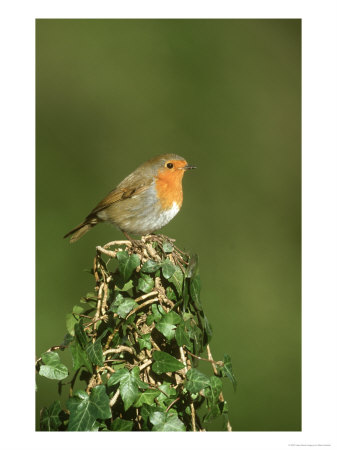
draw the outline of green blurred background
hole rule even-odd
[[[234,393],[229,382],[224,383],[233,429],[240,431],[293,431],[301,429],[301,140],[301,20],[37,20],[36,99],[36,227],[36,345],[37,356],[51,346],[61,342],[65,333],[65,316],[85,293],[92,290],[93,278],[83,270],[91,267],[96,245],[123,237],[118,230],[105,224],[95,228],[76,244],[71,245],[61,237],[84,218],[101,198],[142,162],[160,153],[173,152],[183,156],[199,169],[184,175],[184,204],[180,213],[162,232],[176,238],[178,246],[199,254],[204,309],[213,327],[212,353],[215,359],[222,359],[224,351],[231,355],[239,389]],[[49,406],[57,395],[57,383],[38,377],[37,415],[42,406]],[[211,429],[220,429],[216,422]]]

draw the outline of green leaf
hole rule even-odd
[[[81,320],[79,322],[75,324],[74,328],[75,332],[75,335],[78,341],[82,348],[85,348],[87,344],[87,338],[86,334],[84,330],[83,323],[83,319],[79,319]]]
[[[75,341],[73,341],[70,347],[72,355],[73,367],[75,371],[79,369],[79,368],[83,366],[87,368],[90,373],[92,373],[92,366],[89,360],[87,353],[82,348],[76,339]]]
[[[186,324],[182,323],[176,328],[175,336],[178,346],[182,347],[183,346],[185,345],[190,351],[192,350],[193,346],[186,331],[185,330],[185,325]]]
[[[123,399],[124,407],[124,408],[126,412],[129,408],[139,396],[140,392],[138,388],[137,382],[134,377],[133,377],[131,372],[129,372],[127,377],[123,378],[120,383],[120,390],[122,401]]]
[[[202,351],[203,343],[203,334],[200,328],[192,321],[187,321],[189,322],[185,322],[186,328],[190,339],[192,340],[193,344],[193,353],[198,354]]]
[[[159,322],[156,326],[157,329],[169,340],[173,339],[175,336],[175,332],[176,326],[172,324],[165,322]]]
[[[184,364],[179,361],[168,353],[161,351],[155,351],[153,354],[153,358],[155,362],[153,363],[152,368],[152,369],[155,373],[160,374],[168,372],[173,372],[185,368]]]
[[[116,372],[111,374],[111,375],[107,382],[107,385],[110,386],[114,385],[118,383],[125,378],[128,377],[129,371],[125,368],[123,368],[116,371]]]
[[[108,386],[114,385],[118,383],[120,384],[120,389],[121,397],[124,403],[125,412],[130,407],[139,396],[140,394],[138,387],[144,388],[148,388],[147,384],[142,382],[139,377],[139,367],[135,367],[131,372],[124,368],[119,370],[110,376],[108,383],[107,381]]]
[[[152,260],[147,260],[143,265],[141,269],[141,272],[146,273],[153,273],[157,271],[161,266],[161,263],[156,262]]]
[[[160,395],[160,391],[156,390],[148,389],[139,395],[138,399],[134,402],[133,406],[136,407],[140,407],[144,404],[153,405],[154,401],[154,399]]]
[[[145,293],[148,293],[152,291],[154,286],[154,280],[151,276],[144,273],[145,274],[141,274],[139,279],[138,282],[138,290],[139,290]]]
[[[152,431],[187,431],[183,423],[173,411],[163,412],[155,411],[150,415],[149,419],[153,426]]]
[[[56,401],[48,408],[43,408],[41,415],[40,426],[40,430],[43,431],[57,431],[62,422],[60,418],[60,414],[62,410],[61,411],[60,401]]]
[[[115,297],[109,309],[111,311],[115,313],[116,313],[118,308],[124,300],[124,295],[119,292],[115,295]]]
[[[132,431],[133,426],[133,422],[129,420],[125,420],[118,417],[112,421],[112,431]]]
[[[200,297],[200,292],[201,288],[200,281],[200,276],[201,275],[197,274],[190,280],[190,284],[189,289],[191,297],[195,305],[198,310],[202,310],[202,307]]]
[[[166,295],[168,299],[176,301],[177,299],[176,295],[173,289],[169,286],[166,289]]]
[[[204,392],[205,396],[209,402],[210,406],[212,406],[216,405],[219,401],[219,396],[222,389],[222,383],[221,379],[215,376],[211,376],[209,379],[209,386],[205,387]]]
[[[151,341],[151,333],[147,333],[149,334],[145,334],[138,338],[138,342],[141,350],[144,348],[151,350],[152,346]]]
[[[68,347],[70,343],[74,340],[74,335],[73,337],[70,333],[66,333],[61,344],[61,346],[63,346]]]
[[[168,313],[163,315],[160,321],[156,324],[156,328],[169,340],[171,340],[175,335],[175,331],[176,327],[175,325],[181,322],[181,318],[178,314],[173,311],[171,311]]]
[[[118,291],[126,292],[133,288],[133,280],[131,279],[127,282],[125,283],[121,275],[120,274],[116,274],[115,281],[116,282],[115,289]]]
[[[155,322],[159,322],[161,320],[162,316],[163,315],[159,312],[158,307],[156,304],[152,304],[151,308],[153,313]]]
[[[142,381],[141,380],[139,376],[140,374],[140,370],[139,366],[135,366],[132,370],[131,372],[132,376],[135,380],[138,386],[139,387],[143,389],[148,389],[148,384]]]
[[[65,365],[61,363],[59,355],[55,352],[46,352],[41,355],[42,359],[43,365],[40,366],[39,374],[49,379],[61,380],[65,379],[68,375],[68,370]]]
[[[145,431],[150,431],[149,427],[148,426],[148,419],[151,414],[155,411],[159,411],[164,410],[167,408],[164,409],[158,406],[152,406],[145,404],[144,403],[140,410],[140,414],[142,418],[143,421],[142,428]]]
[[[89,358],[91,362],[95,365],[102,366],[103,364],[103,352],[101,343],[101,339],[97,339],[94,343],[89,343],[86,348],[86,351]]]
[[[165,253],[171,253],[173,250],[173,246],[169,241],[165,241],[163,244],[163,249]]]
[[[210,381],[208,377],[202,373],[197,370],[198,369],[191,369],[187,371],[186,377],[187,379],[186,388],[190,393],[194,394],[198,393],[203,389],[210,385]]]
[[[176,289],[179,296],[183,295],[182,294],[184,278],[184,274],[183,273],[179,267],[175,267],[175,270],[171,277],[167,280],[170,282],[174,285]]]
[[[216,404],[211,407],[209,411],[204,417],[203,419],[205,423],[208,423],[216,418],[221,415],[221,412],[219,406]]]
[[[128,281],[130,278],[135,269],[139,266],[140,262],[140,259],[138,255],[134,254],[128,255],[127,251],[119,251],[121,252],[117,252],[117,255],[119,271],[123,278],[124,282]]]
[[[165,258],[167,259],[162,263],[161,269],[162,267],[162,273],[164,277],[164,278],[168,279],[174,274],[176,270],[176,266],[171,262],[169,258]]]
[[[146,323],[147,325],[151,325],[154,321],[154,314],[151,314],[147,316]]]
[[[190,300],[190,296],[188,286],[188,281],[185,281],[184,285],[183,283],[183,290],[182,294],[183,300],[183,308],[184,312],[186,310]]]
[[[204,316],[204,326],[206,334],[208,339],[207,338],[207,343],[210,342],[211,339],[213,334],[212,327],[207,318],[205,314]]]
[[[73,337],[75,333],[74,330],[75,323],[79,322],[78,321],[78,317],[77,319],[76,315],[81,314],[83,313],[85,309],[81,306],[75,305],[73,308],[73,312],[68,314],[66,314],[66,327],[68,332],[69,332]]]
[[[194,254],[190,256],[190,258],[189,263],[186,270],[186,278],[193,278],[198,272],[198,255],[196,254]]]
[[[231,358],[229,355],[225,354],[224,355],[224,371],[225,373],[232,383],[234,391],[236,391],[237,386],[237,382],[235,377],[233,373]]]
[[[117,309],[117,314],[121,317],[125,319],[128,314],[137,304],[132,298],[125,298],[123,301]]]
[[[172,399],[177,397],[177,391],[173,388],[171,387],[170,383],[169,383],[165,381],[164,383],[160,385],[160,394],[157,398],[158,403],[171,403]]]
[[[111,418],[111,410],[109,404],[109,399],[104,385],[97,385],[92,390],[90,396],[84,391],[80,390],[75,393],[67,402],[67,406],[70,412],[68,431],[87,431],[91,430],[97,418],[98,419],[106,419]]]

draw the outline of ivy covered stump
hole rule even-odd
[[[173,240],[163,236],[151,235],[136,241],[114,241],[97,248],[92,271],[95,281],[94,292],[86,295],[66,318],[67,333],[62,344],[51,348],[41,355],[36,364],[39,375],[60,382],[60,387],[69,389],[69,398],[64,406],[58,400],[41,411],[40,430],[97,431],[206,431],[209,422],[221,416],[224,430],[231,430],[227,405],[222,393],[223,378],[228,378],[235,390],[236,384],[230,358],[226,353],[221,361],[213,360],[209,344],[212,334],[211,327],[203,310],[200,297],[200,280],[197,257],[188,255],[177,248]],[[213,375],[208,376],[197,369],[198,360],[208,361],[212,365]],[[73,367],[69,370],[61,361],[62,351],[71,351]],[[86,388],[82,390],[73,390],[77,376],[86,381]]]

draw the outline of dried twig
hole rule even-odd
[[[110,399],[109,404],[110,408],[112,408],[117,401],[118,398],[120,394],[120,390],[118,388],[117,390],[113,397]]]

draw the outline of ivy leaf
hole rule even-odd
[[[185,322],[187,332],[189,336],[193,343],[193,353],[198,354],[201,352],[202,348],[203,338],[203,334],[200,328],[193,323],[192,321],[187,321],[189,322]]]
[[[151,315],[148,315],[146,319],[146,323],[147,325],[151,325],[154,321],[154,314],[149,314]]]
[[[103,352],[101,343],[101,339],[97,339],[94,343],[89,343],[86,348],[86,352],[91,362],[95,365],[102,366],[103,364]]]
[[[162,273],[164,277],[164,278],[168,279],[174,274],[176,270],[176,266],[171,262],[169,258],[165,258],[167,259],[162,263],[161,267],[162,269]]]
[[[187,371],[186,377],[187,379],[186,388],[190,393],[194,394],[198,393],[205,388],[210,385],[210,381],[208,377],[202,373],[197,370],[198,369],[191,369]]]
[[[48,408],[43,408],[41,416],[40,425],[41,432],[42,431],[57,431],[62,422],[60,418],[60,414],[62,410],[61,411],[60,401],[56,401]]]
[[[160,321],[156,324],[156,328],[169,340],[171,340],[175,335],[175,331],[176,327],[175,325],[181,322],[181,318],[178,314],[173,311],[171,311],[168,313],[163,315]]]
[[[205,415],[203,419],[205,423],[208,423],[216,418],[221,415],[221,412],[219,406],[216,404],[210,408],[209,412]]]
[[[213,334],[212,327],[207,318],[205,314],[204,317],[204,327],[207,337],[207,342],[205,343],[209,343],[211,339]]]
[[[61,380],[65,379],[68,375],[68,370],[65,365],[61,363],[58,353],[54,352],[46,352],[41,355],[43,365],[40,366],[39,374],[49,379],[57,380]]]
[[[152,368],[152,369],[155,373],[160,374],[168,372],[173,372],[185,368],[184,364],[179,361],[168,353],[161,351],[155,351],[153,354],[153,358],[155,362],[153,363]]]
[[[217,404],[219,400],[219,396],[222,389],[222,384],[221,379],[213,375],[209,379],[209,386],[205,387],[204,392],[205,396],[209,402],[210,406],[212,406],[217,405]]]
[[[193,346],[190,340],[188,335],[185,330],[185,325],[186,324],[182,323],[176,328],[175,337],[176,341],[179,347],[180,346],[181,347],[185,345],[190,351],[192,350]]]
[[[73,337],[70,333],[66,333],[61,344],[61,346],[68,347],[70,343],[74,340],[74,335]]]
[[[175,287],[179,296],[183,295],[182,294],[184,277],[183,273],[179,267],[175,267],[175,270],[171,276],[172,277],[169,277],[168,281],[172,283]]]
[[[142,336],[138,338],[138,342],[141,350],[144,348],[151,350],[152,346],[151,341],[151,333],[147,333],[149,334],[140,335]]]
[[[115,273],[115,290],[125,292],[130,290],[133,286],[133,280],[131,279],[125,283],[123,278],[121,274],[117,273],[116,275]]]
[[[128,314],[137,304],[132,298],[125,298],[122,303],[118,306],[117,310],[117,314],[121,317],[125,319]]]
[[[151,431],[187,431],[182,421],[178,418],[177,414],[171,411],[163,412],[156,411],[151,414],[149,418],[150,422],[154,425]]]
[[[118,417],[112,421],[112,431],[132,431],[133,426],[133,422],[129,420],[125,420]]]
[[[81,320],[77,323],[76,323],[74,327],[75,335],[78,341],[82,348],[85,348],[87,344],[87,338],[86,334],[84,330],[83,323],[83,319],[79,319]]]
[[[160,394],[157,398],[158,403],[171,403],[173,398],[177,398],[177,391],[173,388],[171,387],[170,383],[166,382],[164,382],[164,383],[160,385]]]
[[[196,307],[199,311],[203,309],[202,308],[200,297],[200,292],[201,288],[200,281],[200,275],[196,274],[190,281],[189,291],[192,299]]]
[[[114,385],[121,382],[124,378],[128,377],[129,371],[125,368],[124,368],[117,370],[114,374],[113,372],[107,382],[107,385],[110,386]]]
[[[92,372],[92,366],[88,358],[88,356],[86,352],[82,348],[76,339],[75,341],[73,341],[70,347],[72,355],[73,367],[75,371],[79,369],[80,367],[85,366],[91,374]]]
[[[127,255],[129,254],[125,251],[118,251],[116,257],[117,255],[119,271],[123,278],[124,282],[128,281],[130,278],[135,269],[139,266],[140,262],[139,256],[135,254]]]
[[[147,384],[142,382],[139,377],[139,367],[135,367],[131,372],[124,368],[119,370],[111,375],[107,383],[108,386],[120,383],[120,391],[122,400],[123,400],[125,411],[130,407],[139,396],[140,394],[138,387],[148,388]]]
[[[225,354],[224,355],[224,365],[223,369],[225,373],[230,380],[233,386],[234,391],[236,391],[237,385],[237,381],[233,373],[231,358],[229,355]]]
[[[188,267],[187,265],[186,272],[186,278],[193,278],[196,273],[198,272],[199,264],[198,259],[198,255],[196,254],[192,254],[190,257]]]
[[[115,296],[115,297],[109,309],[111,311],[115,313],[116,313],[118,308],[124,300],[125,297],[119,291]]]
[[[151,405],[153,405],[154,399],[160,395],[160,391],[156,390],[148,389],[139,395],[138,399],[134,402],[133,406],[136,407],[140,407],[144,404]]]
[[[134,402],[138,397],[140,393],[137,383],[131,372],[128,372],[128,376],[123,378],[120,383],[120,391],[122,400],[123,400],[125,410],[126,412],[129,408]]]
[[[145,293],[148,293],[152,291],[154,286],[154,279],[149,275],[145,274],[141,274],[139,279],[138,282],[138,290],[139,290]]]
[[[111,410],[109,404],[109,399],[104,385],[94,386],[91,392],[90,397],[85,391],[79,390],[68,400],[67,405],[70,412],[68,431],[86,431],[91,430],[97,418],[98,419],[106,419],[111,418]]]
[[[155,322],[159,322],[161,320],[162,316],[163,315],[159,312],[158,307],[156,304],[152,304],[151,308],[153,313],[154,319]]]
[[[74,305],[72,313],[66,314],[66,327],[68,332],[73,336],[75,335],[74,328],[75,325],[78,321],[77,315],[83,313],[85,309],[84,308],[84,307],[78,305]]]
[[[143,389],[148,389],[148,384],[142,381],[141,380],[139,376],[140,374],[140,368],[137,366],[136,366],[132,369],[131,374],[132,376],[135,380],[138,386],[139,387]]]
[[[144,403],[140,410],[140,414],[142,418],[143,421],[142,428],[145,431],[150,431],[150,429],[148,425],[148,419],[151,414],[155,411],[161,411],[166,409],[166,406],[165,409],[164,409],[158,406],[152,406],[145,404]]]
[[[177,299],[176,295],[173,289],[169,286],[166,289],[166,295],[168,299],[176,301]]]
[[[146,273],[153,273],[157,271],[161,266],[161,263],[156,262],[152,260],[147,260],[143,265],[141,269],[141,272]]]
[[[172,324],[165,322],[160,321],[156,326],[157,329],[169,340],[173,339],[175,336],[175,332],[176,326]]]
[[[190,297],[188,285],[188,282],[187,279],[183,285],[183,290],[182,294],[183,300],[183,308],[184,312],[186,310],[190,300]]]

